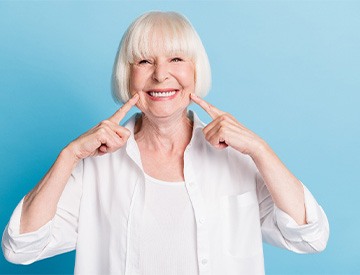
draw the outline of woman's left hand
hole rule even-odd
[[[285,166],[277,156],[265,142],[261,138],[238,122],[233,116],[220,110],[193,94],[190,94],[191,99],[200,106],[212,117],[213,121],[206,126],[203,130],[206,140],[215,147],[221,149],[230,146],[242,153],[249,155],[254,161],[268,189],[275,204],[282,210],[288,214],[300,225],[307,223],[305,209],[305,204],[304,191],[301,183]]]
[[[230,146],[242,153],[249,155],[254,161],[268,189],[275,204],[282,210],[291,216],[299,225],[306,224],[305,204],[304,191],[301,183],[285,166],[277,156],[265,142],[261,138],[238,122],[233,116],[220,110],[193,94],[189,95],[193,101],[200,106],[212,117],[213,121],[206,126],[203,130],[206,140],[215,147],[221,149]]]
[[[236,150],[244,154],[246,154],[252,157],[256,156],[259,151],[266,143],[258,136],[236,120],[231,114],[222,111],[218,109],[204,100],[192,93],[189,98],[201,107],[210,115],[213,120],[203,130],[206,140],[216,148],[221,149],[231,146]]]

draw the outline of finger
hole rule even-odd
[[[105,128],[109,128],[115,133],[122,139],[125,141],[130,137],[131,133],[126,127],[123,127],[118,124],[112,122],[108,120],[103,120],[98,126],[98,127]]]
[[[207,139],[210,144],[216,148],[221,149],[227,147],[229,145],[226,139],[226,137],[219,132],[217,132],[212,136],[208,138]]]
[[[97,154],[101,155],[105,155],[103,154],[107,153],[108,149],[107,151],[107,146],[105,145],[101,145],[98,149],[99,153]]]
[[[98,139],[100,143],[100,146],[98,147],[98,151],[104,153],[110,153],[115,151],[121,147],[124,143],[124,140],[115,133],[111,128],[105,127],[101,129],[100,128],[99,133],[101,130],[100,136]]]
[[[125,142],[127,141],[131,134],[130,130],[127,129],[127,128],[116,125],[115,126],[113,129],[113,130],[118,136],[120,138]],[[119,127],[116,127],[117,126]]]
[[[205,135],[205,137],[212,145],[217,144],[222,142],[226,142],[229,129],[225,129],[220,126],[216,127],[215,127]]]
[[[98,140],[100,144],[99,148],[103,146],[105,146],[108,148],[112,148],[112,147],[116,146],[117,140],[115,140],[120,138],[108,127],[104,127],[100,129],[99,130],[97,134],[98,136]]]
[[[108,134],[110,138],[110,142],[111,143],[107,144],[108,148],[108,152],[113,152],[120,148],[125,142],[125,140],[124,138],[120,136],[115,132],[111,129],[109,129]]]
[[[204,100],[192,93],[191,92],[190,96],[193,102],[194,102],[204,109],[211,117],[213,120],[222,114],[224,114],[224,112],[218,109],[214,106]]]
[[[222,127],[227,127],[231,126],[236,127],[241,127],[237,122],[237,121],[233,119],[233,117],[228,114],[225,114],[218,117],[208,124],[203,130],[204,135],[206,135],[209,131],[215,127],[217,128]]]
[[[240,137],[244,135],[243,131],[237,127],[236,127],[233,125],[228,125],[225,127],[222,126],[218,124],[208,131],[206,134],[204,133],[206,139],[208,140],[212,137],[216,135],[218,135],[219,141],[222,142],[226,141],[225,142],[229,141],[229,136],[231,136],[235,134],[236,136]]]
[[[136,94],[129,100],[120,108],[109,118],[109,121],[111,121],[117,124],[121,123],[120,122],[125,116],[130,109],[136,104],[139,99],[139,95],[137,94]]]

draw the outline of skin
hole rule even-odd
[[[36,185],[34,189],[25,196],[22,211],[20,226],[20,234],[35,231],[52,219],[55,215],[58,202],[63,191],[71,175],[72,171],[76,166],[80,160],[90,156],[96,156],[114,152],[126,144],[126,142],[130,135],[129,130],[119,125],[119,124],[126,114],[136,103],[139,99],[139,95],[135,95],[109,118],[103,121],[73,141],[62,150],[55,162],[40,182]]]
[[[137,106],[142,112],[142,119],[137,123],[135,131],[135,140],[137,141],[140,152],[145,173],[156,178],[167,181],[183,181],[183,155],[186,147],[190,141],[192,132],[192,123],[188,118],[186,109],[190,102],[189,94],[195,90],[195,67],[192,61],[188,58],[180,54],[176,55],[169,55],[159,52],[158,54],[142,60],[137,60],[131,65],[130,82],[130,88],[131,94],[139,94],[139,100]],[[149,95],[149,91],[170,91],[176,89],[176,93],[173,97],[165,98],[154,98]]]
[[[129,88],[131,95],[139,94],[140,98],[136,106],[150,119],[160,121],[162,118],[165,121],[177,116],[182,115],[190,102],[189,94],[195,90],[195,67],[192,61],[182,54],[172,55],[167,55],[161,52],[156,55],[150,57],[146,59],[138,59],[130,66],[130,80]],[[172,100],[165,99],[158,101],[152,100],[147,91],[165,91],[168,90],[178,90],[176,95]]]
[[[145,60],[138,60],[131,65],[130,78],[130,91],[133,97],[110,117],[76,139],[63,149],[53,165],[44,177],[29,194],[25,196],[20,225],[20,233],[32,232],[40,228],[54,217],[59,199],[70,177],[73,170],[80,160],[92,156],[96,156],[114,152],[125,145],[130,135],[129,130],[119,125],[126,114],[135,104],[142,112],[142,118],[136,122],[135,131],[135,136],[140,152],[145,173],[162,180],[171,181],[179,181],[184,180],[183,172],[184,152],[191,139],[192,129],[192,123],[187,117],[187,107],[191,100],[205,110],[213,120],[203,130],[206,139],[211,145],[220,150],[230,146],[241,153],[249,155],[253,159],[263,178],[276,205],[291,216],[299,224],[306,224],[304,201],[304,194],[302,185],[280,160],[268,145],[258,136],[245,127],[231,115],[218,109],[193,94],[195,87],[195,68],[193,63],[184,56],[169,56],[161,52]],[[147,93],[153,90],[166,91],[176,89],[175,97],[155,100]]]
[[[140,99],[137,105],[143,114],[142,119],[137,128],[135,138],[138,143],[145,173],[156,178],[167,181],[179,181],[184,180],[183,171],[183,156],[185,149],[191,138],[192,126],[187,117],[186,110],[188,103],[187,97],[204,109],[213,120],[203,130],[206,140],[217,149],[223,149],[230,146],[241,153],[249,155],[253,159],[263,178],[276,205],[291,216],[299,224],[306,224],[306,218],[303,187],[301,183],[285,166],[266,142],[239,122],[231,115],[220,110],[198,97],[193,93],[195,85],[195,70],[191,62],[184,57],[180,56],[181,61],[174,62],[174,56],[167,56],[161,53],[146,60],[139,60],[131,67],[130,85],[131,93],[139,93]],[[149,98],[147,91],[159,88],[165,89],[172,87],[181,87],[179,98],[161,101],[154,101]]]
[[[305,202],[303,187],[301,183],[286,167],[266,142],[239,122],[231,115],[218,109],[204,100],[198,97],[194,94],[191,94],[192,101],[204,109],[210,116],[213,120],[203,130],[206,139],[211,145],[220,150],[230,146],[241,153],[248,155],[252,158],[262,176],[276,206],[288,214],[300,225],[306,224]]]

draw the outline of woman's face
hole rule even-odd
[[[189,94],[195,91],[195,67],[192,61],[188,58],[181,54],[173,55],[159,53],[148,58],[136,60],[131,66],[130,73],[130,89],[131,95],[138,93],[140,97],[136,106],[145,114],[152,117],[161,118],[169,117],[175,114],[183,113],[184,109],[186,109],[190,102]]]

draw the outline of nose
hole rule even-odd
[[[167,65],[163,63],[157,63],[154,69],[153,75],[153,79],[158,82],[162,82],[169,78],[169,69]]]

